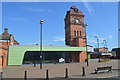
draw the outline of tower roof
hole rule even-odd
[[[76,8],[76,6],[71,6],[71,10],[72,9]]]
[[[2,32],[2,36],[9,36],[12,35],[8,33],[8,28],[5,28],[3,34]]]
[[[66,17],[69,15],[73,15],[84,16],[84,15],[81,10],[80,10],[75,6],[71,6],[70,10],[68,11],[67,12]]]
[[[13,35],[8,33],[8,28],[5,28],[4,31],[0,36],[0,40],[10,40],[10,36]]]
[[[10,40],[11,36],[13,36],[13,35],[8,33],[8,28],[5,28],[4,31],[0,36],[0,40]],[[15,40],[14,40],[14,41],[18,42]]]

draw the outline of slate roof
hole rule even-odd
[[[8,28],[5,28],[4,31],[0,36],[0,40],[10,40],[11,36],[13,36],[13,35],[8,33]],[[15,39],[13,40],[17,43],[18,43]]]
[[[4,31],[0,36],[0,40],[10,40],[10,38],[12,34],[9,34],[8,32],[8,28],[5,28]]]
[[[0,35],[0,40],[10,40],[10,36],[8,36]]]

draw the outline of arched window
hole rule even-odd
[[[79,31],[77,31],[77,36],[79,36]]]
[[[81,34],[81,30],[79,33],[80,33],[80,36],[83,36]]]
[[[74,36],[76,36],[76,31],[74,31]]]

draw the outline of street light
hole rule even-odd
[[[41,23],[40,30],[40,69],[42,69],[42,25],[44,21],[45,20],[40,20],[40,25]]]
[[[99,41],[97,36],[94,37],[97,39],[98,50],[99,58],[98,62],[100,62],[100,58],[99,49]]]
[[[106,40],[102,40],[105,42],[106,48],[107,50],[107,41]],[[106,52],[107,54],[107,51]]]
[[[36,67],[35,56],[35,52],[34,54],[33,57],[34,55],[33,61],[34,67]]]
[[[105,54],[105,43],[101,43],[103,44],[104,52]]]
[[[88,26],[88,24],[84,24],[84,26],[83,26],[85,30],[85,34],[86,44],[86,48],[87,60],[87,66],[89,66],[88,58],[87,47],[87,38],[86,34],[87,34],[86,30],[86,26]]]

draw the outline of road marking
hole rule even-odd
[[[119,75],[114,75],[116,76],[111,76],[99,77],[97,78],[108,78],[113,77],[117,77]]]

